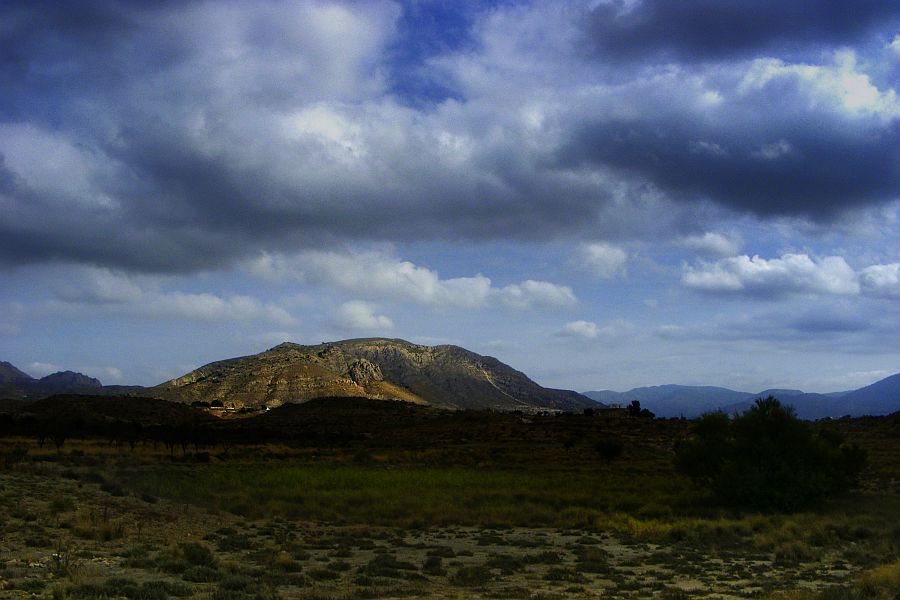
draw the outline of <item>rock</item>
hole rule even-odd
[[[365,385],[373,381],[381,381],[384,379],[380,368],[376,365],[365,359],[358,359],[351,364],[348,370],[348,374],[351,380],[360,385]]]

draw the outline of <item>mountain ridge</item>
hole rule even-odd
[[[721,387],[705,386],[688,386],[672,384],[640,387],[624,392],[617,392],[609,390],[587,391],[583,394],[602,403],[625,405],[636,400],[660,417],[679,417],[694,418],[706,412],[721,411],[730,414],[742,412],[751,407],[755,399],[773,396],[794,408],[798,416],[804,419],[815,419],[845,416],[884,415],[900,410],[900,372],[855,390],[827,393],[808,393],[800,390],[772,388],[756,393],[743,392]]]

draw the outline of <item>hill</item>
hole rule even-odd
[[[572,410],[599,406],[596,402],[573,391],[543,388],[524,375],[493,357],[482,356],[455,345],[424,346],[397,339],[366,338],[307,346],[286,342],[259,354],[210,363],[183,376],[147,390],[149,395],[184,402],[217,400],[230,407],[274,407],[321,397],[361,397],[373,399],[398,400],[444,408],[464,409],[533,410],[549,409]]]
[[[691,417],[719,409],[724,406],[751,399],[754,395],[743,392],[739,392],[725,388],[709,386],[687,386],[669,384],[657,386],[635,388],[626,392],[596,391],[584,392],[586,396],[607,404],[618,404],[624,406],[636,400],[641,403],[643,408],[647,408],[660,417]]]
[[[23,372],[10,363],[4,361],[0,361],[0,384],[5,384],[10,383],[12,384],[24,382],[33,381],[33,378],[29,375]]]

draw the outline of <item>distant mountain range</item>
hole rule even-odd
[[[533,411],[547,409],[575,411],[602,405],[574,391],[544,388],[520,372],[492,357],[483,356],[457,346],[424,346],[397,339],[369,338],[341,341],[310,346],[285,343],[258,354],[211,363],[187,374],[154,387],[103,386],[95,379],[80,380],[65,373],[35,380],[8,363],[3,363],[1,396],[16,399],[37,399],[55,393],[64,393],[149,396],[184,403],[217,401],[228,407],[270,408],[320,397],[356,397],[397,400],[443,408],[459,408]],[[68,382],[68,386],[51,389],[54,383]]]
[[[900,372],[865,387],[855,390],[822,394],[810,393],[789,389],[770,389],[755,393],[743,392],[720,387],[669,385],[636,388],[625,392],[618,392],[606,390],[584,392],[585,396],[606,404],[626,405],[636,400],[660,417],[695,417],[707,412],[720,410],[730,414],[742,412],[751,407],[755,399],[774,396],[786,404],[793,406],[798,416],[804,419],[818,419],[828,417],[875,415],[889,414],[900,410]]]
[[[82,374],[70,371],[58,372],[39,379],[34,378],[7,362],[0,362],[0,396],[16,400],[34,399],[62,392],[81,393],[95,393],[102,389],[102,385],[100,381]]]

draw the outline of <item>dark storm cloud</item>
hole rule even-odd
[[[616,121],[587,124],[577,132],[561,154],[563,162],[570,164],[606,165],[652,182],[676,197],[686,200],[707,199],[740,210],[762,215],[800,215],[819,220],[831,219],[849,208],[871,205],[900,195],[900,126],[897,122],[854,129],[840,126],[832,117],[811,112],[792,121],[775,114],[759,114],[747,122],[747,114],[735,113],[732,125],[711,129],[705,126],[702,115],[697,115],[695,123],[685,123],[685,114],[673,115],[671,121]],[[806,127],[805,121],[813,122],[815,127]]]
[[[600,4],[590,11],[585,26],[590,45],[601,59],[610,61],[629,60],[652,57],[674,60],[714,60],[764,52],[791,53],[825,44],[830,47],[852,43],[875,26],[898,22],[898,8],[895,0],[833,0],[814,2],[803,0],[641,0],[632,5],[619,1]]]

